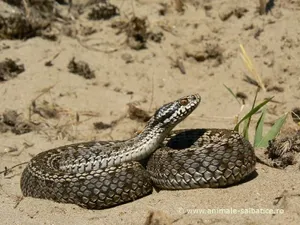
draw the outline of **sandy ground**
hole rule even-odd
[[[10,132],[0,133],[0,171],[20,163],[28,161],[39,152],[62,145],[81,141],[126,139],[133,136],[145,124],[128,118],[128,104],[133,102],[151,114],[162,104],[192,93],[199,93],[202,97],[201,106],[176,128],[233,128],[235,116],[240,112],[240,106],[222,84],[228,85],[234,92],[242,92],[248,96],[242,114],[250,109],[257,88],[243,80],[247,71],[240,57],[239,44],[243,44],[258,71],[262,76],[269,91],[259,93],[258,102],[267,97],[275,96],[275,102],[269,104],[267,122],[271,123],[282,114],[299,105],[300,87],[299,59],[300,55],[300,1],[275,1],[275,5],[267,15],[259,15],[257,11],[258,1],[222,0],[218,1],[202,0],[190,0],[185,2],[184,13],[177,12],[170,1],[138,0],[140,1],[110,1],[120,8],[121,15],[106,21],[88,21],[83,15],[70,27],[92,27],[97,31],[87,37],[77,36],[94,49],[85,47],[75,37],[69,37],[61,33],[57,41],[51,41],[38,37],[25,40],[1,40],[0,45],[0,61],[10,58],[24,64],[25,71],[16,78],[0,83],[0,114],[9,109],[15,110],[26,118],[32,101],[45,91],[37,100],[37,104],[46,101],[51,105],[56,104],[59,109],[59,118],[45,119],[38,115],[32,115],[32,119],[42,121],[47,125],[43,129],[20,135]],[[144,224],[149,215],[148,224],[300,224],[300,181],[299,165],[290,166],[284,170],[275,169],[257,163],[257,176],[245,183],[225,189],[198,189],[186,191],[160,191],[139,200],[110,209],[96,211],[83,209],[75,205],[55,203],[51,201],[29,198],[22,198],[20,187],[20,177],[25,165],[17,167],[4,176],[0,174],[0,224]],[[163,33],[163,38],[159,44],[148,39],[146,49],[137,51],[127,46],[124,31],[117,35],[116,29],[110,27],[114,21],[130,19],[133,14],[141,18],[146,17],[147,27],[150,31]],[[72,57],[87,62],[95,73],[95,78],[91,80],[69,73],[67,66]],[[101,130],[94,129],[93,122],[101,122],[109,124],[117,120],[112,128]],[[182,73],[176,65],[177,58],[184,66],[186,74]],[[44,63],[52,59],[53,66],[47,67]],[[161,3],[168,4],[165,12]],[[264,150],[257,150],[257,155],[262,154]],[[53,87],[46,93],[45,88]],[[103,51],[116,50],[109,53]],[[158,15],[163,11],[165,15]],[[265,130],[270,128],[266,125]]]

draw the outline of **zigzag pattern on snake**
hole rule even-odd
[[[184,97],[164,105],[156,111],[141,133],[132,139],[121,141],[97,141],[73,144],[56,148],[40,153],[33,158],[24,170],[21,177],[21,189],[24,195],[39,198],[48,199],[63,203],[72,203],[90,209],[104,209],[132,201],[152,193],[153,185],[161,189],[187,189],[205,187],[224,187],[238,183],[255,170],[255,155],[252,145],[235,131],[219,129],[194,129],[170,131],[196,109],[202,99],[196,94]],[[141,165],[141,161],[146,161],[145,165]]]

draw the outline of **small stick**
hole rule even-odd
[[[21,165],[27,164],[29,162],[22,162],[24,163],[19,163],[19,164],[12,166],[14,167],[9,168],[5,167],[6,168],[2,171],[0,171],[0,174],[2,174],[2,173],[6,176],[12,169]]]
[[[27,18],[29,18],[30,14],[30,10],[28,6],[28,4],[26,0],[22,0],[26,15]]]
[[[153,103],[154,95],[154,74],[152,74],[152,78],[151,81],[152,79],[151,92],[151,98],[148,111],[150,111]]]
[[[266,0],[259,0],[259,14],[262,15],[266,13]]]
[[[121,46],[125,44],[125,42],[120,44],[120,48],[113,48],[109,50],[101,50],[91,46],[89,46],[82,41],[84,40],[82,40],[78,37],[76,37],[76,39],[81,46],[89,50],[95,51],[97,52],[110,53],[118,51],[121,47]],[[100,44],[106,45],[110,44],[108,43],[102,43]]]

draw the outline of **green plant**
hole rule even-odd
[[[259,119],[256,124],[256,126],[253,147],[267,147],[270,140],[274,139],[280,131],[281,128],[285,122],[287,117],[288,113],[285,114],[275,121],[274,124],[264,137],[263,132],[264,121],[266,114],[266,104],[271,101],[273,97],[267,99],[260,103],[261,104],[256,105],[257,96],[260,89],[267,91],[260,75],[256,70],[254,65],[251,59],[248,55],[245,49],[241,43],[240,48],[241,52],[240,55],[243,61],[245,66],[252,77],[256,82],[258,87],[254,98],[251,110],[241,119],[235,124],[234,130],[241,133],[249,141],[249,129],[252,117],[255,114],[261,110],[261,113]],[[242,104],[240,102],[232,90],[228,86],[224,85],[227,90],[231,93],[240,105]],[[240,126],[243,122],[243,130],[244,131],[240,132]],[[260,1],[261,5],[265,5],[265,1]]]
[[[286,113],[278,119],[276,120],[274,124],[271,128],[266,134],[267,135],[263,136],[263,129],[264,121],[266,114],[266,104],[271,101],[273,97],[267,99],[255,106],[256,102],[257,96],[259,89],[257,89],[252,106],[251,110],[241,119],[238,121],[234,128],[235,131],[240,132],[240,126],[243,122],[243,131],[241,132],[244,137],[248,140],[249,140],[249,129],[252,117],[255,114],[261,109],[261,113],[259,119],[256,124],[256,126],[253,146],[256,147],[267,147],[269,141],[275,138],[280,131],[281,128],[286,120],[288,113]],[[229,92],[237,99],[232,90],[228,87],[224,85]]]

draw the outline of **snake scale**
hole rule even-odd
[[[63,203],[73,203],[85,208],[94,209],[104,209],[132,201],[152,193],[153,185],[161,189],[187,189],[203,187],[224,187],[238,183],[254,171],[256,160],[253,148],[250,143],[235,131],[218,129],[194,129],[171,131],[174,127],[196,109],[202,99],[196,94],[184,97],[164,105],[156,111],[154,115],[148,122],[143,131],[134,138],[122,141],[97,141],[73,144],[56,148],[40,153],[31,159],[21,176],[21,189],[24,196],[48,199]]]

